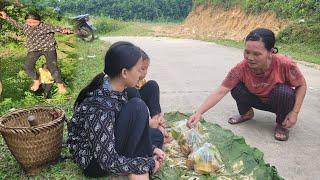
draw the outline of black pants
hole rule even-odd
[[[295,102],[295,93],[293,89],[287,85],[285,84],[279,84],[274,87],[270,93],[268,98],[268,102],[266,103],[262,102],[259,97],[249,92],[249,91],[245,86],[243,83],[239,83],[236,87],[231,90],[231,93],[232,97],[236,100],[237,105],[240,115],[242,115],[249,111],[250,108],[252,107],[260,110],[272,112],[276,114],[276,121],[278,124],[282,124],[287,114],[293,109]]]
[[[144,85],[139,90],[133,87],[126,88],[126,91],[129,99],[135,97],[141,98],[146,104],[148,107],[150,112],[150,116],[153,117],[153,116],[158,114],[161,113],[160,100],[160,93],[159,86],[157,82],[153,80],[150,80]]]
[[[41,88],[43,89],[44,97],[47,98],[49,97],[51,89],[52,89],[53,85],[53,83],[49,83],[51,84],[41,84]]]
[[[34,80],[38,80],[39,78],[39,76],[35,68],[36,61],[43,55],[44,55],[46,59],[46,63],[51,74],[57,83],[62,83],[61,75],[57,65],[57,55],[56,50],[52,50],[54,51],[40,51],[28,52],[26,60],[24,67],[27,74]]]
[[[115,139],[115,147],[118,154],[127,157],[131,158],[140,157],[151,157],[153,152],[152,151],[152,144],[158,144],[162,146],[159,142],[163,142],[163,137],[161,132],[158,129],[152,130],[149,127],[149,117],[148,110],[146,105],[141,99],[137,98],[131,98],[122,108],[119,116],[115,123],[114,131]],[[89,166],[84,170],[85,175],[91,177],[98,177],[103,176],[108,174],[108,172],[103,171],[97,162],[97,160],[93,159]]]

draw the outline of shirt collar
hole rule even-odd
[[[104,92],[112,98],[119,99],[117,100],[127,101],[127,93],[125,91],[121,92],[117,91],[113,91],[110,83],[110,78],[106,75],[103,80],[103,83],[102,88]]]

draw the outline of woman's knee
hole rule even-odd
[[[278,98],[282,99],[286,99],[295,98],[295,94],[294,90],[288,85],[286,84],[279,84],[275,86],[272,90],[270,94],[270,98],[272,99],[275,98],[280,99]]]
[[[130,99],[135,97],[140,98],[141,98],[140,94],[138,90],[139,89],[137,89],[133,87],[129,87],[124,90],[128,93],[127,94],[128,98]]]
[[[243,97],[247,95],[245,94],[248,94],[248,90],[247,89],[243,83],[239,83],[231,90],[231,94],[234,99],[238,101],[239,100],[243,99],[243,98],[247,99],[247,97]]]
[[[159,87],[158,83],[154,80],[149,80],[145,85],[145,87],[149,87],[148,88],[153,90],[154,91],[159,91]]]
[[[148,115],[148,108],[144,101],[140,98],[136,97],[134,97],[130,99],[126,104],[126,106],[127,106],[136,110],[137,111],[141,112],[142,113],[147,113]]]

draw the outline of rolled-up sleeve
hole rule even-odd
[[[243,71],[241,69],[239,65],[238,65],[234,67],[229,71],[229,72],[221,84],[223,86],[231,89],[235,87],[241,80],[243,75]]]
[[[305,82],[304,77],[302,73],[295,62],[291,62],[287,64],[286,69],[286,78],[290,84],[294,87],[298,87],[304,84]]]

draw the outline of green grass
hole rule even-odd
[[[147,22],[127,22],[119,20],[112,19],[107,17],[96,17],[94,22],[100,37],[101,36],[154,36],[156,32],[158,36],[166,36],[160,34],[154,30],[158,27],[166,28],[165,27],[177,25],[179,23],[157,22],[159,23]],[[318,43],[302,42],[288,42],[286,38],[292,39],[291,36],[295,36],[295,40],[298,39],[303,39],[298,37],[303,36],[302,30],[300,26],[293,26],[299,33],[292,34],[291,31],[295,32],[289,28],[284,31],[279,38],[282,40],[278,40],[275,46],[279,48],[279,53],[287,55],[298,61],[304,61],[317,64],[320,64],[320,52]],[[239,41],[227,39],[214,39],[200,38],[200,37],[195,39],[212,42],[226,46],[239,48],[243,49],[244,45],[244,41]],[[311,37],[305,39],[312,39]],[[315,32],[314,34],[311,36],[315,36]],[[314,29],[313,31],[316,32]]]
[[[66,71],[70,70],[72,74],[70,78],[64,77],[64,78],[68,79],[68,89],[70,93],[66,96],[62,95],[55,95],[52,99],[46,100],[36,96],[32,93],[28,93],[25,98],[19,99],[9,97],[15,97],[15,95],[9,93],[15,93],[15,91],[6,92],[6,98],[0,102],[1,106],[1,114],[6,113],[11,107],[18,108],[33,105],[29,103],[31,102],[35,105],[50,105],[63,108],[66,112],[69,119],[72,113],[73,104],[81,89],[85,87],[92,78],[103,70],[104,58],[105,53],[109,44],[98,40],[91,43],[87,43],[79,41],[71,41],[68,38],[62,37],[59,42],[65,44],[64,41],[68,41],[69,45],[75,47],[74,51],[68,53],[66,58],[73,62],[73,67],[65,66]],[[45,171],[38,175],[33,177],[35,179],[84,179],[84,177],[77,165],[70,160],[56,164],[50,167]],[[4,142],[3,138],[0,138],[0,175],[1,179],[29,179],[24,174],[19,165],[11,154]],[[12,72],[8,72],[7,67],[4,72],[4,86],[8,85],[6,78],[11,75],[14,75],[21,70],[21,66],[19,66]],[[12,89],[20,88],[22,92],[20,93],[23,95],[27,88],[29,82],[27,80],[26,84],[14,83]],[[23,57],[24,53],[19,54],[19,48],[14,48],[10,49],[12,54],[17,53],[17,59],[23,61]],[[20,64],[20,61],[9,61],[13,64],[8,64],[15,68],[15,64]],[[64,148],[63,155],[68,155],[68,151]],[[90,58],[87,56],[92,56],[95,55],[95,58]],[[2,105],[6,105],[5,109]],[[66,135],[66,127],[65,129],[65,137]]]
[[[300,61],[304,61],[316,64],[320,64],[320,50],[315,48],[317,48],[317,47],[312,45],[303,43],[298,43],[290,44],[278,43],[280,44],[276,46],[279,47],[279,52],[290,56],[296,60]]]
[[[293,43],[289,44],[280,42],[275,45],[279,50],[279,53],[287,55],[298,61],[303,61],[316,64],[320,64],[320,51],[317,46],[319,46],[308,43]],[[243,41],[239,41],[226,39],[215,39],[211,40],[205,39],[205,41],[213,42],[222,45],[230,47],[234,47],[236,48],[243,49],[244,47],[244,43]]]
[[[163,27],[170,26],[178,24],[178,22],[154,22],[132,21],[127,21],[117,20],[107,17],[95,17],[93,21],[94,25],[97,29],[97,33],[101,36],[153,36],[155,32],[155,28],[159,26]]]
[[[26,54],[26,50],[22,44],[8,44],[0,49],[1,55],[1,80],[3,84],[3,93],[0,99],[0,115],[6,113],[10,109],[14,108],[18,108],[36,105],[52,105],[63,104],[69,100],[69,94],[61,95],[56,93],[57,90],[55,86],[52,91],[52,98],[48,100],[44,99],[41,93],[33,93],[29,91],[29,87],[31,83],[30,79],[23,69],[23,65],[25,61]],[[76,59],[75,48],[68,45],[64,42],[74,43],[75,39],[73,36],[64,36],[60,35],[57,38],[60,45],[57,50],[58,54],[58,64],[62,74],[63,80],[68,87],[72,88],[73,74],[75,67]],[[42,57],[36,62],[36,69],[38,69],[46,60]]]

